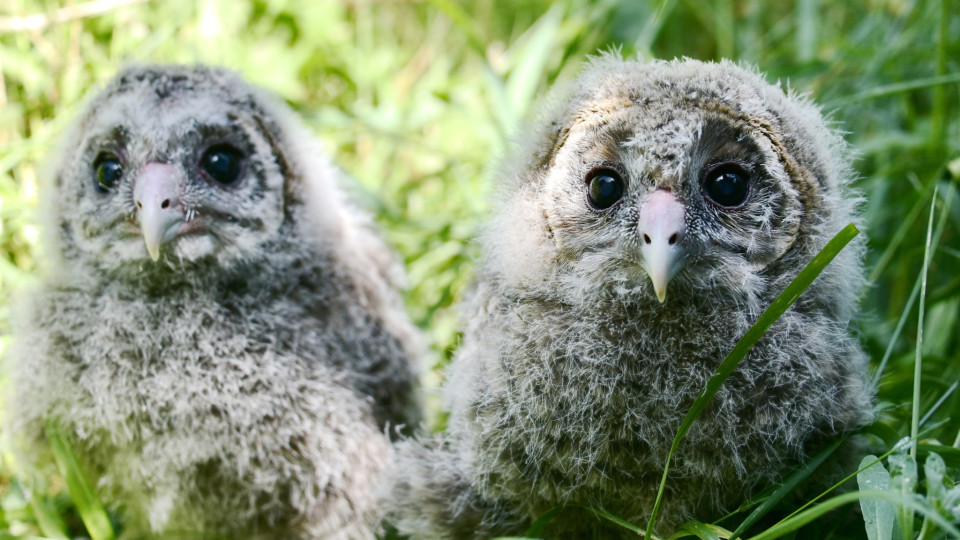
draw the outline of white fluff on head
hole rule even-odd
[[[66,435],[109,502],[124,506],[127,533],[197,532],[239,538],[371,538],[379,521],[373,500],[390,457],[388,433],[419,422],[417,391],[420,345],[398,295],[399,262],[374,231],[370,217],[349,202],[339,186],[341,176],[288,109],[229,71],[203,66],[144,66],[129,67],[93,98],[68,137],[53,179],[44,191],[50,255],[44,279],[17,306],[14,343],[5,363],[14,384],[9,421],[21,442],[43,450],[43,422],[52,420]],[[163,245],[157,262],[151,261],[140,233],[133,193],[141,171],[150,163],[162,163],[182,181],[179,194],[202,230],[181,235]],[[244,162],[238,180],[221,186],[199,170],[204,151],[220,143],[239,150]],[[112,189],[96,188],[96,160],[106,151],[123,161],[123,176]]]
[[[625,61],[612,54],[590,60],[562,99],[549,106],[522,138],[515,155],[501,164],[494,216],[482,237],[484,253],[473,289],[464,303],[464,340],[450,367],[446,391],[449,419],[447,433],[433,440],[402,442],[388,516],[400,531],[416,538],[482,538],[523,534],[536,518],[560,504],[579,505],[608,512],[643,527],[649,517],[670,445],[685,415],[719,363],[758,316],[830,238],[856,217],[857,198],[848,188],[852,175],[843,139],[825,123],[816,105],[766,82],[757,71],[728,62],[670,61]],[[673,460],[657,531],[665,535],[689,518],[712,521],[734,508],[829,441],[870,421],[872,390],[865,381],[866,358],[848,327],[863,280],[861,261],[864,245],[859,238],[835,259],[792,308],[777,321],[725,383],[687,435]],[[645,203],[654,193],[668,193],[683,207],[682,267],[669,283],[664,303],[660,303],[642,263],[639,225]],[[552,538],[629,537],[633,534],[585,510],[569,507],[543,533]],[[750,181],[750,193],[740,207],[707,200],[706,175],[729,162]],[[588,204],[589,175],[599,167],[622,176],[623,196],[602,211]]]

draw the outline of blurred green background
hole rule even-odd
[[[49,167],[59,138],[89,93],[103,86],[119,68],[130,62],[205,62],[228,66],[279,95],[297,110],[337,162],[357,180],[349,189],[377,218],[391,244],[402,254],[410,278],[406,298],[412,316],[427,334],[431,349],[427,385],[434,414],[443,367],[458,343],[455,303],[468,282],[478,250],[472,239],[489,211],[490,167],[551,86],[571,78],[588,55],[607,50],[649,58],[737,59],[760,67],[771,81],[814,96],[858,153],[856,187],[863,192],[870,279],[858,327],[875,366],[886,365],[878,375],[882,413],[875,430],[888,446],[909,432],[918,318],[915,288],[922,264],[928,214],[934,187],[938,186],[937,219],[942,226],[931,258],[924,327],[921,407],[930,414],[923,426],[924,439],[957,447],[960,424],[958,316],[960,307],[960,203],[951,187],[960,175],[960,3],[955,0],[897,0],[764,2],[760,0],[562,0],[432,0],[84,1],[4,0],[0,8],[0,334],[7,335],[7,298],[33,279],[39,234],[34,213],[38,181]],[[56,476],[28,479],[5,447],[0,475],[0,524],[16,536],[48,533],[37,505],[46,505],[71,531],[79,527]],[[960,467],[960,455],[946,456],[949,467]],[[31,489],[45,495],[27,503]]]

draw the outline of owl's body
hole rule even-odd
[[[52,247],[49,273],[21,307],[15,344],[7,361],[14,384],[13,421],[26,440],[41,441],[47,420],[65,433],[101,489],[126,508],[128,531],[201,532],[236,538],[372,538],[377,517],[372,501],[390,454],[387,432],[416,422],[416,336],[395,290],[396,263],[366,217],[344,199],[338,175],[287,111],[231,73],[209,67],[131,67],[92,100],[65,147],[47,208]]]
[[[644,527],[651,512],[668,451],[681,422],[712,373],[760,313],[828,240],[855,217],[842,140],[826,126],[816,108],[769,85],[756,74],[730,64],[687,61],[638,63],[605,56],[589,64],[569,97],[550,111],[516,159],[505,163],[500,176],[508,179],[497,200],[495,216],[483,239],[485,253],[473,291],[464,304],[464,340],[451,365],[447,385],[448,429],[442,440],[402,442],[390,514],[400,530],[419,538],[474,538],[521,534],[547,510],[568,504],[544,532],[549,538],[608,538],[634,534],[591,512],[595,508]],[[760,341],[715,396],[674,455],[657,530],[667,534],[687,519],[714,520],[737,506],[825,443],[871,419],[870,389],[864,381],[865,357],[848,327],[861,281],[860,244],[841,254]]]

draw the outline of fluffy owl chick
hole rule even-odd
[[[52,255],[48,274],[21,307],[16,343],[8,360],[14,387],[12,421],[26,440],[41,441],[47,420],[66,434],[100,487],[127,509],[129,529],[147,528],[166,536],[175,531],[200,531],[233,538],[364,538],[373,536],[374,493],[390,454],[386,432],[419,419],[415,396],[417,340],[395,287],[398,265],[363,213],[349,204],[338,184],[338,173],[287,109],[228,71],[209,67],[145,66],[125,70],[90,102],[65,144],[53,183],[45,194]]]
[[[555,105],[499,174],[506,180],[495,203],[495,215],[482,241],[485,255],[473,290],[466,301],[464,341],[451,364],[446,392],[450,426],[442,441],[403,443],[390,514],[401,530],[421,538],[475,538],[523,533],[533,520],[557,505],[569,505],[545,532],[549,538],[614,538],[627,531],[576,505],[602,510],[642,526],[649,518],[669,448],[683,418],[713,372],[759,314],[828,240],[855,217],[855,201],[847,192],[851,175],[841,138],[827,126],[816,107],[769,84],[755,72],[731,64],[690,61],[628,62],[607,55],[586,66],[565,100]],[[721,388],[674,455],[657,529],[665,534],[690,517],[712,521],[832,438],[871,420],[871,390],[865,382],[865,357],[848,327],[862,279],[861,243],[843,252],[763,338]]]

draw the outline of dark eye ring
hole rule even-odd
[[[623,198],[625,191],[625,182],[621,174],[613,168],[605,167],[599,167],[591,170],[587,175],[585,179],[587,186],[587,197],[590,204],[595,210],[603,210],[611,207]]]
[[[710,167],[703,176],[702,189],[704,195],[711,203],[725,210],[733,210],[741,208],[748,200],[752,191],[751,175],[745,167],[735,162],[722,162]]]
[[[244,158],[243,153],[232,145],[223,143],[211,146],[201,156],[199,166],[202,172],[211,179],[222,185],[231,185],[239,179],[242,171]]]
[[[101,193],[106,193],[115,187],[123,175],[123,167],[122,160],[115,153],[104,151],[99,153],[93,163],[95,186],[96,190]]]

